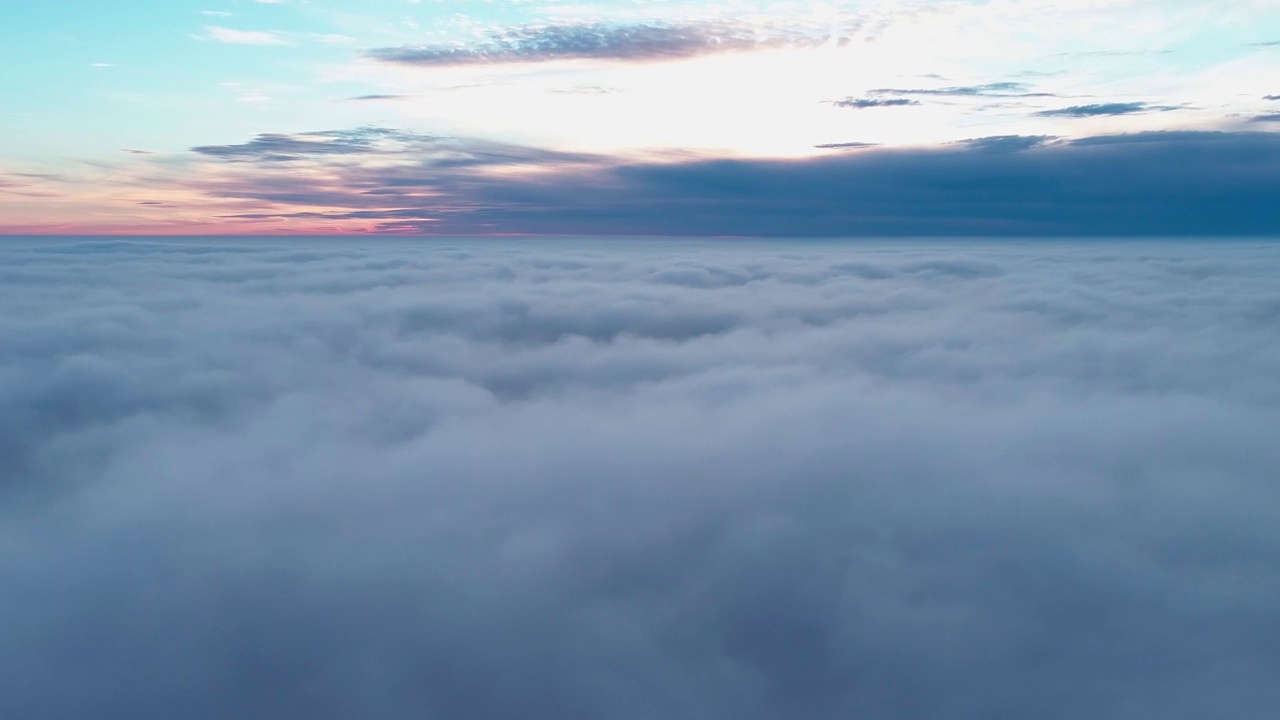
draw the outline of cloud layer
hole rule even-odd
[[[1148,235],[1269,234],[1280,232],[1280,210],[1272,200],[1280,194],[1280,134],[1262,133],[1166,132],[1059,140],[1043,136],[998,136],[928,149],[869,148],[797,160],[673,158],[638,159],[567,153],[370,128],[361,130],[288,136],[264,135],[244,144],[195,148],[198,153],[226,161],[254,160],[255,168],[195,188],[215,196],[260,201],[260,209],[237,214],[230,220],[367,221],[385,232],[780,236],[953,235]],[[819,146],[847,150],[862,146],[853,138]]]
[[[1279,704],[1280,582],[1276,427],[1280,425],[1280,248],[1265,243],[863,243],[246,241],[10,241],[1,249],[0,444],[0,713],[7,717],[351,718],[848,718],[1265,718]]]

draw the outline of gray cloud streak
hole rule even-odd
[[[862,109],[880,107],[913,106],[922,104],[918,101],[907,98],[846,98],[846,99],[835,101],[830,101],[830,104],[838,107],[856,109]]]
[[[823,149],[863,149],[877,147],[877,143],[850,141],[851,142],[829,143],[815,145],[816,148]]]
[[[601,156],[538,149],[483,140],[430,135],[381,127],[362,127],[350,130],[321,131],[291,134],[263,133],[244,143],[193,147],[192,151],[201,155],[231,162],[246,162],[269,165],[282,162],[323,161],[335,156],[374,158],[403,157],[416,161],[417,167],[454,168],[458,167],[596,162],[602,160]]]
[[[828,41],[828,37],[810,35],[802,32],[778,30],[765,32],[749,27],[725,23],[708,23],[688,25],[655,24],[617,25],[594,24],[535,26],[512,29],[496,34],[486,41],[469,45],[431,45],[378,48],[367,51],[366,56],[377,61],[420,66],[453,66],[487,64],[544,62],[562,60],[589,59],[639,62],[683,59],[702,55],[753,50],[774,47],[816,47]]]
[[[1275,485],[1280,419],[1280,251],[1274,243],[468,242],[386,240],[258,240],[13,240],[0,249],[0,591],[0,716],[19,718],[394,718],[575,720],[920,718],[1267,718],[1279,702],[1280,489]]]
[[[876,95],[923,96],[931,97],[1007,97],[1017,98],[1040,97],[1057,97],[1052,93],[1034,92],[1025,83],[1006,81],[972,85],[931,88],[880,88],[871,90],[870,93]]]
[[[1173,106],[1157,106],[1142,102],[1117,102],[1111,103],[1087,104],[1040,111],[1032,114],[1039,117],[1067,117],[1076,118],[1102,116],[1111,116],[1173,111],[1181,108]]]
[[[293,134],[263,133],[243,144],[192,147],[193,152],[222,159],[279,162],[333,155],[363,155],[386,150],[389,143],[400,149],[407,144],[423,147],[439,142],[440,138],[384,128],[361,128],[356,130],[322,131]]]

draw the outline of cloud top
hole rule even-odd
[[[1058,243],[255,240],[13,240],[1,246],[0,357],[0,713],[7,717],[388,718],[601,720],[904,717],[1168,718],[1263,717],[1278,704],[1275,599],[1280,592],[1276,425],[1280,425],[1278,247],[1265,243]]]

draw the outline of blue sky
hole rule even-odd
[[[1230,134],[1241,148],[1269,147],[1280,121],[1280,3],[1272,1],[1104,0],[1066,4],[1038,0],[847,2],[491,2],[377,1],[179,2],[22,4],[6,10],[0,88],[8,99],[0,118],[0,229],[15,232],[354,232],[379,231],[532,232],[519,221],[492,222],[519,209],[498,197],[583,184],[588,177],[626,186],[627,168],[697,171],[707,161],[825,168],[834,161],[855,175],[888,157],[949,157],[958,148],[1015,150],[1011,166],[1038,168],[1094,137],[1136,138],[1155,132],[1193,144]],[[607,198],[598,199],[594,222],[561,222],[563,231],[623,233],[644,229],[734,233],[740,229],[673,215],[670,203],[632,210],[670,223],[609,224]],[[786,234],[793,213],[759,188],[741,204],[770,209],[768,232]],[[872,225],[816,222],[840,207],[810,207],[804,225],[855,234]],[[555,204],[536,209],[538,232],[551,232],[574,208]],[[294,154],[203,151],[194,148],[261,148],[292,141]],[[1276,177],[1255,168],[1248,171],[1254,192],[1268,192]],[[408,177],[422,190],[410,197],[394,193]],[[970,141],[1014,137],[1038,139],[997,144]],[[954,201],[941,190],[928,199],[933,206]],[[396,201],[370,204],[380,192]]]

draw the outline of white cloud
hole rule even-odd
[[[387,717],[680,718],[991,717],[1263,717],[1277,702],[1276,620],[1280,398],[1278,247],[1261,243],[976,243],[403,241],[383,240],[10,241],[0,252],[0,409],[0,678],[5,716],[239,717]]]
[[[295,45],[302,39],[313,42],[330,45],[344,45],[354,43],[354,38],[346,35],[331,33],[295,33],[279,31],[243,31],[217,26],[206,26],[206,38],[222,42],[236,44],[261,45]]]
[[[251,31],[239,30],[217,26],[205,26],[206,36],[210,39],[225,43],[255,45],[288,45],[293,43],[284,34],[272,31]]]
[[[305,36],[311,40],[327,44],[350,44],[355,42],[355,38],[347,35],[332,33],[309,33]]]
[[[981,135],[1048,134],[1076,137],[1107,132],[1231,127],[1236,115],[1255,112],[1236,84],[1206,81],[1230,76],[1247,51],[1241,43],[1251,27],[1270,23],[1275,9],[1224,2],[1148,0],[1095,0],[1071,3],[1025,0],[926,2],[905,1],[884,3],[734,4],[709,3],[557,4],[538,6],[539,20],[560,26],[727,23],[742,27],[832,39],[819,49],[700,56],[675,63],[630,63],[594,60],[467,67],[416,67],[364,61],[331,75],[334,79],[364,81],[389,94],[416,95],[419,99],[386,109],[401,120],[458,134],[476,134],[500,140],[593,151],[616,152],[672,148],[730,154],[797,156],[812,154],[814,145],[852,140],[902,146],[944,143]],[[921,87],[943,83],[973,85],[1006,81],[1024,81],[1033,91],[1061,96],[995,102],[983,97],[936,98],[917,106],[856,113],[841,112],[824,103],[885,87]],[[470,46],[511,28],[466,15],[434,17],[429,34],[415,33],[402,44],[437,47]],[[1167,106],[1188,106],[1188,110],[1084,121],[1034,116],[1036,111],[1072,104],[1134,101]],[[633,90],[624,96],[572,97],[547,91],[565,85],[623,86]],[[1249,63],[1249,88],[1277,71],[1275,57]],[[514,101],[522,109],[518,115],[506,111]]]

